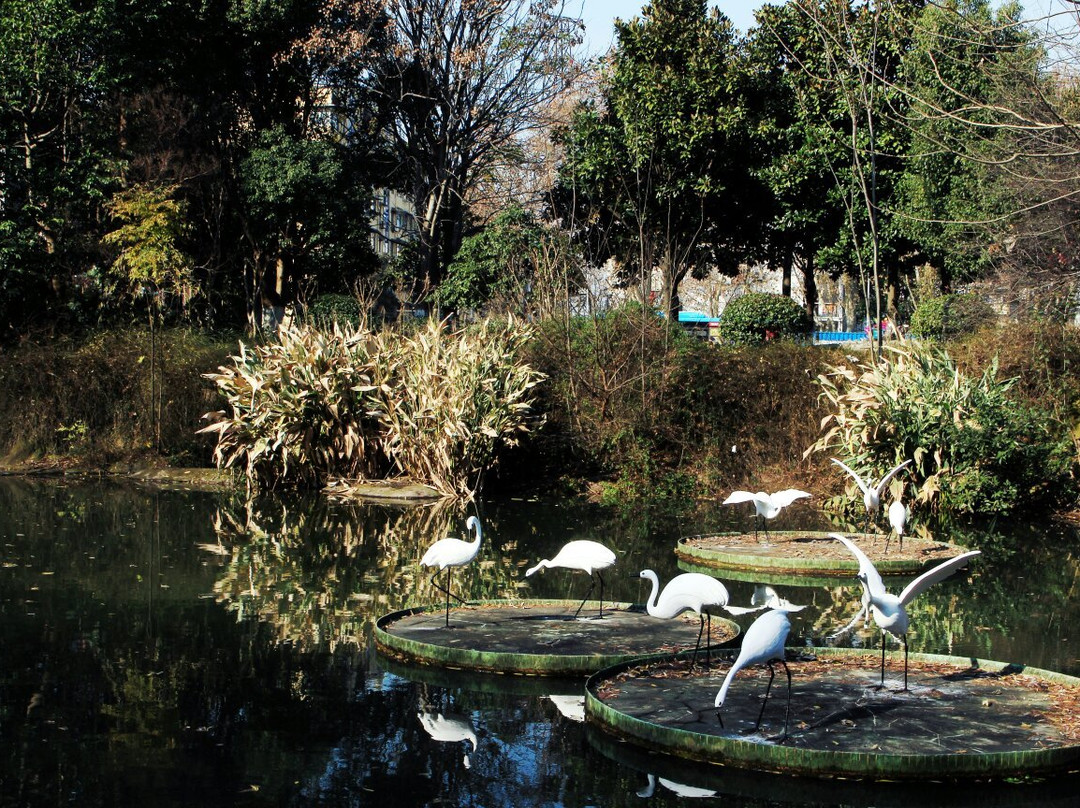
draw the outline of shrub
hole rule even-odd
[[[310,305],[308,309],[308,316],[311,323],[317,327],[329,331],[335,324],[355,330],[360,326],[362,313],[360,303],[354,296],[332,293],[318,296]]]
[[[980,515],[1009,513],[1067,493],[1070,487],[1071,444],[1061,425],[1042,410],[1019,403],[1009,395],[1013,382],[998,380],[996,360],[975,378],[961,373],[945,350],[933,344],[911,344],[905,347],[887,346],[882,363],[833,368],[818,378],[823,393],[835,410],[822,423],[825,433],[805,453],[832,451],[851,458],[855,466],[876,478],[903,459],[912,458],[911,477],[915,495],[912,504],[929,511]]]
[[[798,338],[808,336],[812,330],[812,321],[802,308],[787,296],[764,293],[747,293],[730,302],[722,313],[719,326],[721,338],[727,343],[735,345],[753,345],[777,338]]]
[[[543,321],[533,344],[530,362],[549,377],[539,393],[548,421],[543,431],[524,449],[530,456],[515,465],[518,475],[533,474],[538,483],[550,483],[569,473],[613,480],[606,492],[610,500],[670,499],[684,501],[723,486],[769,484],[801,463],[802,450],[815,439],[819,418],[814,409],[819,390],[812,380],[824,367],[825,350],[781,341],[758,347],[731,349],[689,337],[684,330],[634,303],[595,316]]]
[[[241,341],[239,354],[215,373],[207,374],[225,397],[230,411],[215,414],[217,420],[201,431],[218,436],[213,458],[219,467],[244,466],[250,484],[271,487],[280,484],[319,486],[332,474],[347,476],[376,476],[384,461],[372,440],[379,426],[368,411],[376,403],[373,362],[366,340],[351,341],[339,327],[327,332],[305,326],[279,328],[280,342],[247,348]]]
[[[145,328],[102,330],[80,340],[69,337],[27,342],[0,353],[0,452],[11,455],[11,461],[53,459],[58,455],[77,455],[82,464],[104,465],[145,453],[154,446],[174,464],[200,465],[209,462],[210,451],[205,440],[195,436],[201,414],[221,403],[201,375],[227,358],[234,338],[224,339],[186,329],[161,329],[156,334],[158,360],[152,368],[149,360],[150,332]],[[163,397],[159,421],[155,421],[151,389]]]
[[[945,338],[965,334],[973,333],[983,326],[994,323],[996,315],[992,307],[981,298],[972,294],[950,294],[925,300],[919,303],[912,315],[910,322],[910,333],[922,338]]]
[[[202,431],[218,435],[215,459],[219,466],[243,465],[252,484],[269,487],[279,484],[320,485],[332,477],[371,478],[393,475],[428,483],[448,495],[469,496],[478,488],[483,471],[494,462],[497,447],[515,442],[517,434],[526,428],[530,409],[529,391],[540,377],[517,357],[531,332],[513,321],[500,326],[486,323],[468,332],[452,332],[433,319],[426,326],[408,334],[395,330],[353,332],[336,327],[329,332],[302,325],[281,330],[280,343],[241,349],[229,365],[210,375],[228,401],[230,412],[216,414],[219,419]]]

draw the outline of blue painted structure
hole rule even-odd
[[[678,315],[678,321],[681,323],[701,323],[718,322],[720,318],[718,315],[710,315],[698,312],[680,311]]]
[[[813,336],[814,342],[836,343],[841,342],[854,342],[868,339],[865,331],[816,331]]]

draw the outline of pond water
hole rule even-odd
[[[842,786],[684,765],[618,744],[562,712],[581,684],[407,669],[382,661],[371,648],[373,621],[386,612],[440,600],[417,561],[434,538],[463,534],[465,512],[444,507],[404,508],[310,499],[266,498],[248,501],[236,494],[154,489],[119,483],[2,478],[0,490],[0,805],[291,805],[610,806],[686,804],[679,783],[714,792],[725,805],[1033,804],[1048,796],[1030,786],[997,788],[988,796],[939,786],[913,793],[883,786]],[[1075,530],[1059,524],[1022,524],[947,537],[984,550],[970,572],[938,585],[915,601],[911,650],[998,659],[1080,675],[1080,581]],[[671,548],[680,536],[747,527],[749,514],[716,505],[686,517],[621,512],[578,503],[508,500],[474,505],[486,529],[478,564],[453,579],[470,599],[584,596],[585,576],[556,570],[524,580],[524,570],[572,538],[594,538],[617,550],[620,559],[606,579],[615,600],[642,602],[649,592],[637,571],[652,567],[664,582],[679,571]],[[786,586],[779,594],[810,607],[794,615],[789,645],[822,644],[860,608],[857,586]],[[426,729],[437,714],[458,719],[476,740],[437,741]],[[795,506],[770,528],[828,527],[812,505]],[[734,602],[749,603],[754,581],[730,581]],[[878,644],[878,634],[859,629],[839,642]]]

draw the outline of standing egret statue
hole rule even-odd
[[[785,659],[785,645],[790,628],[790,622],[787,611],[782,609],[772,609],[759,616],[744,634],[739,654],[728,672],[714,701],[718,719],[723,727],[720,709],[724,704],[730,686],[737,672],[742,669],[755,664],[766,664],[769,670],[770,677],[755,726],[755,730],[760,726],[775,674],[772,662],[779,662],[783,664],[788,680],[788,700],[783,733],[778,739],[787,738],[791,705],[791,675]]]
[[[900,500],[891,502],[887,512],[888,520],[893,531],[898,536],[900,548],[902,552],[902,544],[905,527],[910,514],[909,510]],[[885,551],[887,554],[889,542],[891,539],[891,533],[886,542]]]
[[[685,611],[692,610],[698,614],[700,623],[699,633],[691,662],[692,668],[700,647],[702,636],[706,634],[707,668],[710,664],[711,640],[711,619],[712,607],[718,607],[737,614],[757,610],[728,606],[729,594],[725,586],[717,579],[703,573],[684,573],[674,576],[660,592],[658,576],[651,568],[640,571],[639,577],[650,580],[652,585],[651,593],[646,604],[646,611],[651,616],[664,619],[671,619]],[[708,634],[704,631],[708,620]]]
[[[765,520],[776,518],[782,509],[798,499],[810,497],[809,493],[794,489],[787,489],[771,494],[759,491],[755,493],[742,490],[733,491],[722,504],[736,504],[746,502],[753,502],[756,511],[755,522],[755,538],[757,537],[759,521],[769,539]]]
[[[526,571],[526,578],[547,568],[563,568],[582,571],[590,576],[590,587],[574,615],[576,618],[599,580],[600,586],[600,603],[599,616],[602,620],[604,581],[599,571],[615,564],[616,556],[612,551],[598,542],[587,540],[573,540],[564,545],[553,559],[544,559]]]
[[[482,530],[480,522],[476,516],[470,516],[466,523],[466,530],[475,530],[475,538],[471,543],[455,538],[444,538],[434,543],[425,553],[421,560],[421,565],[427,567],[437,567],[431,579],[432,584],[438,589],[446,594],[446,627],[449,627],[449,603],[451,595],[464,605],[465,601],[457,595],[452,593],[449,586],[450,567],[467,565],[474,560],[479,550],[482,537]],[[441,587],[437,580],[438,574],[446,569],[446,585]]]
[[[864,527],[864,533],[868,532],[869,523],[871,518],[875,518],[880,509],[881,497],[890,480],[901,470],[909,464],[911,460],[906,460],[895,467],[882,477],[876,486],[872,487],[848,466],[836,458],[832,458],[832,462],[838,465],[852,477],[863,493],[863,500],[866,511],[866,521]]]
[[[863,588],[862,600],[864,613],[869,609],[882,633],[881,677],[879,687],[884,687],[885,645],[885,633],[890,633],[902,641],[904,649],[904,690],[908,690],[908,645],[906,636],[909,625],[909,618],[905,607],[918,595],[935,583],[946,578],[965,565],[972,558],[979,555],[981,551],[969,551],[939,564],[916,578],[903,589],[899,596],[887,592],[880,575],[866,554],[846,537],[833,532],[831,536],[845,545],[858,561],[859,569],[857,576]]]

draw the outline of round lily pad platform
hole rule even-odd
[[[909,659],[908,690],[902,690],[903,654],[887,654],[886,687],[878,690],[880,654],[849,649],[813,648],[787,661],[793,677],[789,734],[783,736],[788,686],[780,664],[760,727],[755,728],[769,676],[763,665],[738,672],[718,720],[714,700],[729,666],[725,663],[691,672],[683,661],[660,657],[613,666],[592,676],[586,684],[586,712],[589,720],[613,735],[648,748],[689,759],[735,767],[808,776],[885,780],[1026,778],[1080,772],[1080,679],[1024,666],[964,658],[912,654]]]
[[[705,568],[779,576],[774,582],[783,583],[782,576],[842,577],[854,575],[858,570],[858,562],[847,549],[827,532],[787,531],[755,535],[751,533],[724,533],[683,537],[677,544],[675,551],[681,562]],[[902,549],[894,536],[890,542],[885,534],[848,534],[871,560],[881,575],[916,575],[941,562],[965,552],[966,547],[914,537],[905,537]]]
[[[375,641],[378,651],[385,656],[414,664],[519,675],[584,676],[611,665],[641,656],[694,649],[700,626],[697,616],[692,613],[670,620],[654,618],[628,604],[607,604],[600,619],[595,601],[588,603],[577,618],[573,617],[580,601],[523,600],[486,602],[451,608],[447,629],[444,608],[435,606],[401,611],[384,616],[376,622]],[[712,652],[736,639],[740,630],[733,621],[712,616]],[[699,660],[705,659],[703,638]]]
[[[713,765],[657,752],[622,740],[594,724],[586,727],[586,737],[591,748],[637,774],[627,774],[629,781],[640,788],[637,796],[645,796],[651,790],[658,796],[713,797],[720,798],[702,805],[729,804],[745,805],[822,806],[873,806],[877,808],[1022,808],[1076,808],[1080,777],[1068,774],[1006,781],[990,779],[885,781],[862,779],[818,778]]]

